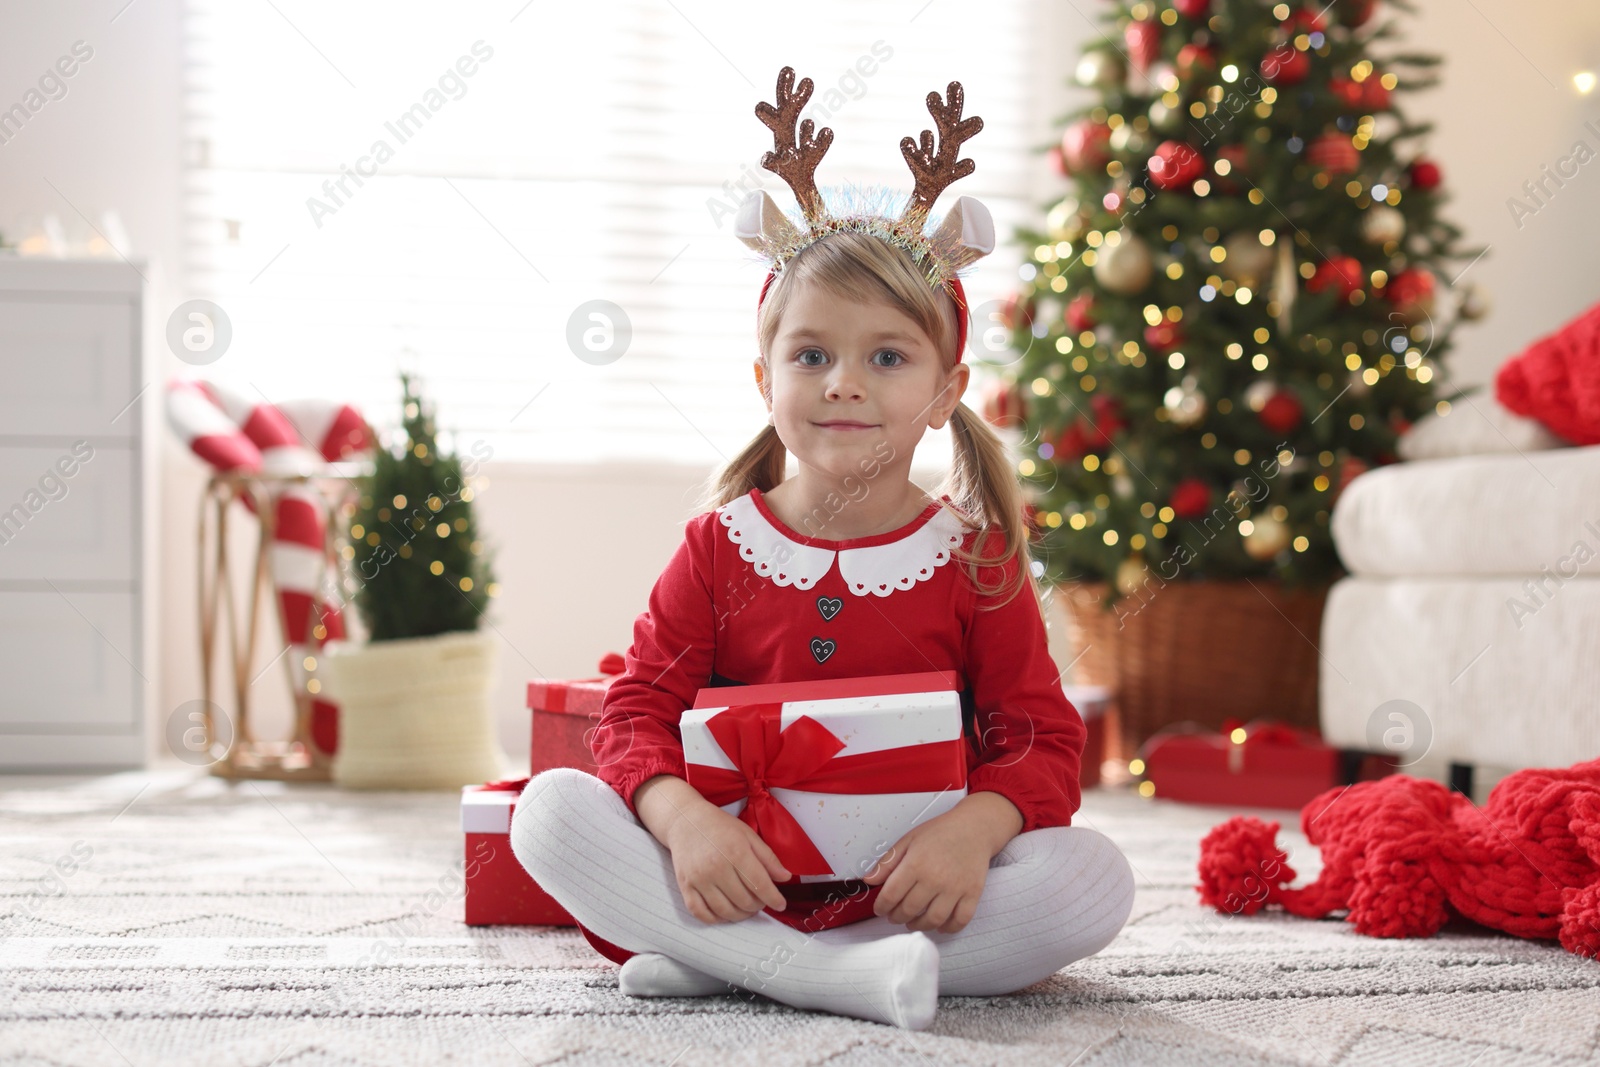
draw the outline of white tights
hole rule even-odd
[[[689,912],[678,889],[670,852],[652,836],[610,786],[582,770],[555,767],[534,777],[518,799],[511,827],[512,851],[543,888],[589,930],[626,950],[669,957],[684,977],[708,976],[709,985],[694,992],[728,991],[725,982],[797,1007],[813,1008],[920,1029],[929,1023],[937,995],[998,995],[1022,989],[1107,946],[1122,928],[1132,909],[1134,882],[1129,862],[1106,836],[1086,827],[1044,827],[1016,836],[994,857],[973,919],[958,933],[912,932],[882,916],[814,932],[796,930],[761,912],[737,922],[704,923]]]

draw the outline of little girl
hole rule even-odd
[[[876,233],[842,226],[810,240],[769,275],[759,308],[755,378],[769,411],[768,425],[720,474],[637,619],[624,671],[608,689],[592,746],[599,776],[563,767],[534,776],[517,802],[511,836],[517,858],[605,956],[621,963],[620,989],[633,996],[690,996],[749,990],[789,1004],[921,1030],[931,1023],[939,995],[997,995],[1024,988],[1109,945],[1131,914],[1134,880],[1127,860],[1105,835],[1070,823],[1081,802],[1078,775],[1086,728],[1061,689],[1032,582],[1019,485],[1004,444],[961,400],[970,370],[960,359],[967,324],[964,293],[952,274],[937,286],[908,250]],[[953,670],[961,680],[968,792],[954,807],[912,828],[859,880],[802,884],[746,823],[688,785],[678,720],[700,688]],[[953,441],[953,468],[938,498],[929,498],[907,475],[923,432],[949,422]],[[790,452],[798,473],[784,476]]]

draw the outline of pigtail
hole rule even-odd
[[[757,488],[766,493],[783,481],[786,474],[787,452],[774,426],[768,423],[746,447],[717,473],[696,508],[698,513],[713,510]]]
[[[951,415],[952,466],[938,495],[948,495],[955,508],[979,521],[984,528],[1002,533],[1002,548],[999,556],[986,556],[956,547],[951,556],[967,564],[972,582],[984,599],[1005,593],[1004,599],[983,609],[992,610],[1008,603],[1025,586],[1031,586],[1032,575],[1028,533],[1022,510],[1022,492],[1006,445],[983,419],[963,403],[958,403]],[[1015,557],[1020,560],[1014,580],[991,587],[979,582],[979,567],[1004,567]],[[983,536],[973,546],[980,549]]]

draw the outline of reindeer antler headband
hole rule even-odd
[[[966,294],[956,273],[995,249],[993,219],[980,201],[962,195],[930,235],[923,226],[938,196],[947,186],[975,171],[974,160],[958,158],[962,144],[982,130],[984,121],[978,116],[961,117],[965,96],[960,82],[950,81],[943,101],[935,90],[927,95],[927,107],[939,132],[937,148],[932,130],[921,131],[920,143],[907,136],[899,144],[916,183],[898,218],[874,210],[848,210],[838,215],[828,212],[814,181],[815,168],[833,141],[833,131],[828,126],[815,131],[812,119],[798,120],[814,89],[810,77],[795,83],[795,69],[786,65],[778,74],[775,105],[761,102],[755,106],[756,115],[774,134],[774,148],[762,157],[761,165],[782,177],[792,190],[804,217],[805,231],[781,211],[765,190],[750,192],[740,206],[734,235],[773,262],[758,298],[758,309],[778,273],[793,256],[827,234],[845,229],[869,234],[906,250],[934,288],[947,288],[956,302],[958,329],[957,362],[965,346],[968,327]]]

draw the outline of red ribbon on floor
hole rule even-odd
[[[686,767],[691,782],[705,798],[719,807],[745,797],[747,801],[738,818],[751,826],[793,875],[832,874],[829,864],[797,821],[768,791],[775,787],[844,794],[880,794],[935,791],[961,787],[965,781],[965,757],[961,738],[840,757],[836,755],[846,744],[817,720],[802,714],[786,728],[781,727],[782,702],[735,705],[708,718],[706,727],[738,770],[692,764]]]

